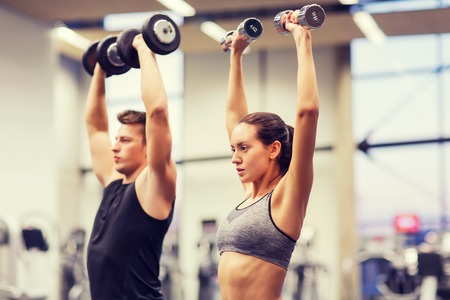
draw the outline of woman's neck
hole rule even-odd
[[[266,194],[275,188],[282,177],[282,176],[278,169],[277,172],[270,173],[270,176],[265,176],[260,180],[262,181],[256,181],[252,183],[252,188],[251,195],[253,199],[258,199]]]

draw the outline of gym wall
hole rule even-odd
[[[0,131],[1,138],[0,177],[2,196],[0,203],[0,216],[11,221],[11,229],[17,230],[21,224],[33,216],[48,220],[51,227],[58,218],[59,200],[59,190],[57,174],[57,143],[55,132],[55,79],[57,64],[57,54],[53,46],[48,27],[20,17],[0,7],[0,37],[2,41],[0,48],[0,99],[1,106],[0,111],[2,125]],[[7,279],[11,284],[32,289],[37,288],[47,290],[55,300],[58,283],[58,249],[50,251],[45,260],[38,262],[45,267],[39,270],[31,270],[27,268],[26,261],[17,260],[10,272],[16,276]],[[49,242],[57,243],[56,232]]]

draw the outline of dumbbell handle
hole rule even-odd
[[[297,24],[308,27],[311,29],[315,29],[320,27],[324,22],[326,18],[325,12],[321,6],[317,4],[309,4],[311,5],[306,5],[299,9],[294,11],[294,16],[297,20],[294,22]],[[285,28],[286,17],[290,10],[285,10],[287,11],[282,11],[277,14],[274,19],[274,25],[277,32],[283,35],[287,35],[291,33]]]
[[[257,39],[262,35],[263,31],[263,25],[258,19],[254,18],[247,18],[239,24],[236,30],[238,35],[243,36],[248,43],[250,43]],[[229,50],[230,45],[232,41],[232,36],[236,31],[229,31],[225,36],[221,38],[220,44],[223,50],[226,52]]]
[[[107,56],[109,60],[110,63],[116,67],[121,67],[125,66],[125,63],[120,56],[118,52],[117,45],[117,43],[115,42],[108,47],[107,52]]]

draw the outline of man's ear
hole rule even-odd
[[[269,146],[270,154],[270,159],[275,159],[280,155],[281,149],[281,143],[277,140],[276,140]]]

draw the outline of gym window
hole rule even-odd
[[[359,233],[363,235],[385,235],[394,233],[393,221],[396,215],[404,213],[413,213],[419,215],[423,228],[436,229],[443,229],[447,227],[450,209],[450,111],[450,33],[449,34],[428,35],[389,37],[386,44],[382,46],[374,46],[364,39],[354,40],[351,45],[351,56],[353,112],[353,136],[362,151],[356,151],[354,157],[355,193],[356,215]]]

